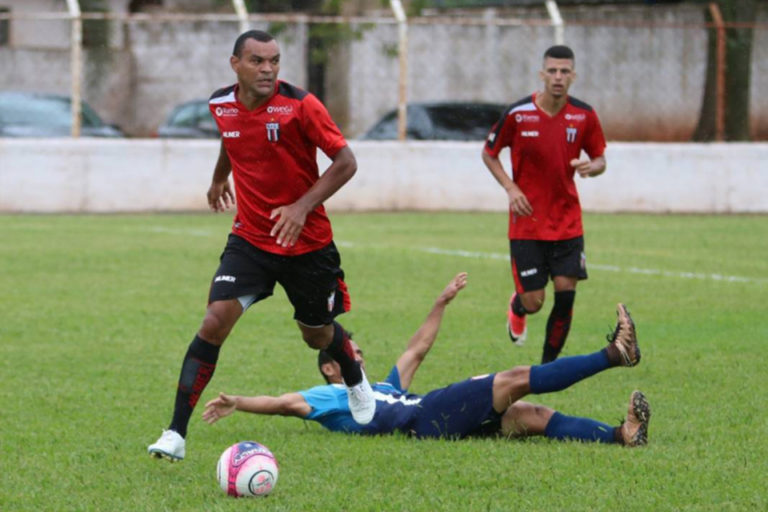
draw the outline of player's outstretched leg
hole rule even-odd
[[[620,303],[617,307],[617,322],[613,333],[608,336],[609,345],[602,350],[593,354],[565,357],[556,360],[550,363],[530,367],[529,386],[530,393],[537,394],[559,391],[595,374],[615,366],[624,366],[631,367],[637,365],[640,360],[640,353],[634,324],[625,305]]]
[[[635,390],[631,395],[629,402],[627,417],[620,427],[621,436],[624,445],[630,447],[645,445],[648,443],[648,429],[651,413],[650,405],[644,394],[640,391]]]

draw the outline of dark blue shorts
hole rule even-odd
[[[333,242],[319,250],[295,256],[283,256],[261,250],[237,235],[230,234],[209,292],[209,302],[251,296],[254,303],[272,295],[276,283],[281,284],[294,308],[294,319],[313,327],[330,324],[336,316],[350,309],[350,299],[344,279],[344,274],[340,267],[340,256]]]
[[[493,396],[492,389],[495,373],[483,376],[475,377],[435,390],[424,396],[417,411],[414,415],[409,429],[411,434],[419,438],[440,438],[457,439],[499,431],[501,415],[493,409]]]

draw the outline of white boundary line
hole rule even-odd
[[[690,272],[677,272],[635,267],[624,268],[619,266],[596,264],[589,264],[588,269],[620,273],[624,272],[632,274],[655,275],[683,279],[703,280],[734,283],[757,284],[768,284],[768,279],[716,274],[709,274]],[[458,250],[453,250],[431,247],[418,247],[413,250],[426,253],[477,259],[509,260],[509,255],[501,253],[489,253]],[[339,241],[338,245],[353,247],[358,245]]]
[[[661,276],[674,278],[733,283],[756,284],[768,284],[768,278],[754,278],[739,276],[716,274],[708,274],[692,272],[677,272],[636,267],[623,267],[611,265],[589,264],[589,269],[611,272]],[[477,259],[508,260],[509,254],[444,249],[433,247],[416,247],[412,249],[418,252],[466,258]],[[180,234],[187,236],[210,236],[219,235],[205,230],[179,229],[154,226],[148,230],[159,233]],[[351,242],[341,241],[336,241],[336,245],[344,247],[375,248],[375,245],[363,245]]]

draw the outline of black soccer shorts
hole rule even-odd
[[[349,310],[351,304],[340,263],[340,256],[333,242],[316,251],[296,256],[278,255],[261,250],[237,235],[230,234],[225,248],[220,258],[220,264],[212,280],[208,299],[210,303],[214,301],[253,296],[247,305],[260,301],[272,295],[276,282],[282,286],[294,308],[294,319],[308,326],[317,327],[331,323],[336,316]]]
[[[586,261],[583,236],[559,241],[524,240],[514,239],[510,241],[510,252],[512,273],[517,291],[531,291],[545,288],[550,277],[560,276],[575,277],[580,280],[587,279]]]

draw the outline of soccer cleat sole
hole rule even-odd
[[[651,413],[650,405],[647,399],[643,393],[639,391],[634,391],[631,398],[633,413],[640,422],[640,426],[637,431],[632,437],[628,443],[629,446],[638,446],[647,445],[648,441],[648,429]]]

